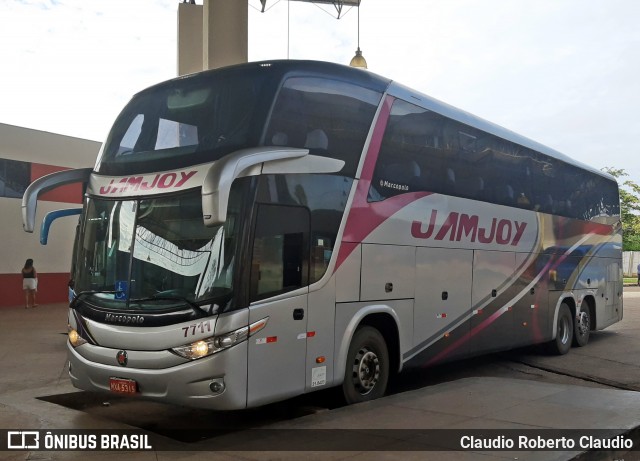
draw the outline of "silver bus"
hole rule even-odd
[[[375,74],[335,64],[306,61],[275,61],[245,64],[197,73],[158,84],[135,95],[117,118],[93,168],[58,172],[35,181],[23,195],[24,230],[33,231],[38,194],[60,185],[81,181],[85,190],[73,255],[68,345],[69,377],[76,388],[131,395],[189,406],[221,410],[253,407],[333,386],[341,386],[349,404],[384,396],[390,374],[403,370],[531,344],[545,344],[558,355],[587,343],[591,331],[605,328],[623,317],[619,190],[615,179],[553,150]]]

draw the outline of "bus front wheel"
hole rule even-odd
[[[368,326],[364,326],[357,329],[351,342],[348,353],[345,371],[345,377],[342,387],[345,399],[348,404],[357,403],[376,399],[382,397],[385,393],[389,377],[389,358],[386,343],[381,333],[375,328]]]
[[[556,338],[548,343],[548,347],[550,352],[555,355],[563,355],[569,352],[573,339],[574,329],[573,318],[569,307],[566,303],[562,303],[559,309],[556,324]]]

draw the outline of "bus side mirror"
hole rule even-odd
[[[234,180],[240,177],[261,174],[261,163],[276,160],[303,157],[308,154],[308,149],[289,148],[276,146],[277,147],[264,147],[243,149],[226,156],[215,162],[210,168],[204,180],[202,188],[202,199],[203,219],[205,226],[212,227],[222,224],[226,221],[228,203],[231,186]]]
[[[33,233],[35,225],[35,219],[38,196],[47,191],[63,185],[81,182],[88,183],[92,172],[92,168],[83,168],[81,169],[65,170],[52,173],[37,179],[28,186],[23,196],[22,203],[22,210],[23,228],[25,232]]]
[[[308,149],[281,147],[259,147],[240,150],[215,162],[208,171],[202,187],[202,200],[203,218],[205,226],[210,227],[223,224],[226,219],[229,196],[232,183],[237,178],[247,176],[265,174],[325,173],[337,173],[344,167],[345,161],[331,158],[312,155],[308,155]]]
[[[40,240],[41,245],[47,245],[48,241],[48,237],[51,224],[55,220],[62,217],[76,215],[80,215],[83,209],[79,208],[75,208],[73,209],[64,209],[52,211],[46,214],[41,225]]]

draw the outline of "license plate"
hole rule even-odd
[[[110,377],[109,382],[109,386],[111,391],[115,393],[124,394],[133,394],[137,393],[137,383],[135,380]]]

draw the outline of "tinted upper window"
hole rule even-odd
[[[382,142],[369,196],[369,201],[375,201],[410,191],[428,191],[587,220],[603,216],[619,216],[618,185],[613,181],[559,160],[401,100],[395,100]]]
[[[258,72],[241,72],[236,69],[230,69],[214,73],[206,73],[186,79],[179,79],[154,87],[135,96],[118,117],[108,137],[98,171],[105,174],[127,174],[178,168],[190,164],[209,162],[241,148],[258,145],[259,137],[265,116],[259,115],[260,109],[269,106],[263,103],[263,98],[272,99],[273,91],[264,89],[266,77]]]
[[[381,93],[364,87],[342,81],[311,77],[293,77],[286,80],[276,100],[265,139],[265,145],[278,145],[302,148],[309,148],[312,154],[327,156],[343,160],[347,163],[341,173],[351,175],[355,173],[372,121],[381,98]]]
[[[343,172],[350,175],[354,173],[381,96],[381,83],[371,77],[336,66],[319,63],[311,64],[276,63],[260,65],[253,64],[220,69],[163,83],[137,94],[118,117],[109,135],[97,168],[101,174],[120,175],[160,171],[213,161],[239,149],[264,145],[277,145],[310,149],[312,153],[346,160]],[[336,77],[290,76],[294,72],[334,72]]]

